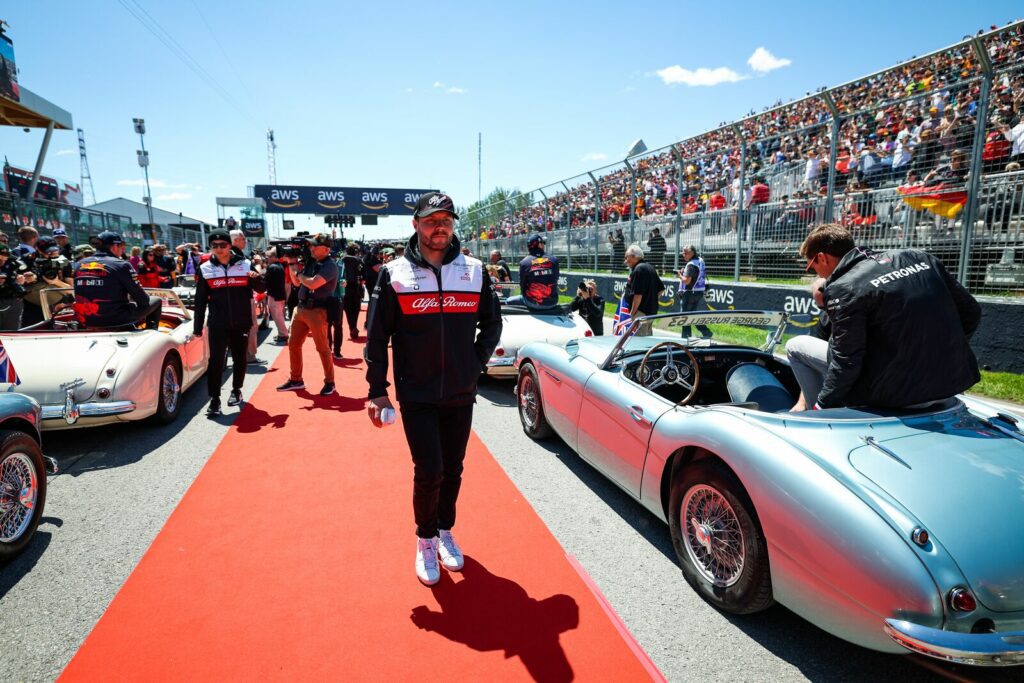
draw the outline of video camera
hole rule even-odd
[[[310,244],[309,240],[310,236],[308,232],[301,232],[287,240],[270,241],[270,245],[275,248],[278,258],[289,262],[304,263],[311,260]]]
[[[63,263],[60,259],[36,258],[33,264],[33,270],[44,279],[54,280],[59,278],[61,274]]]

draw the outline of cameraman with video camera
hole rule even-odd
[[[24,300],[24,308],[22,314],[21,326],[25,327],[44,321],[41,304],[42,290],[55,288],[60,289],[71,289],[73,285],[73,264],[61,254],[60,246],[50,237],[41,237],[35,243],[35,252],[21,258],[29,269],[25,276],[26,294]]]
[[[289,257],[286,273],[291,283],[298,291],[298,306],[293,317],[288,343],[290,362],[290,372],[288,381],[277,387],[277,391],[298,391],[306,388],[302,379],[303,364],[302,346],[307,336],[312,335],[324,372],[324,385],[319,394],[323,396],[335,394],[334,367],[327,336],[329,298],[334,294],[339,274],[336,263],[331,257],[332,240],[329,234],[321,233],[308,239],[308,257],[295,260]]]

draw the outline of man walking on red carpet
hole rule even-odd
[[[463,555],[452,534],[466,448],[470,433],[478,379],[501,336],[500,306],[480,260],[461,254],[461,246],[453,231],[457,216],[450,196],[434,192],[424,194],[416,204],[413,221],[414,231],[404,255],[381,267],[368,312],[368,339],[364,353],[369,387],[368,415],[377,428],[393,418],[393,408],[388,396],[388,344],[392,345],[397,398],[414,465],[413,503],[417,540],[415,567],[417,578],[427,586],[439,582],[438,557],[450,572],[463,568]]]

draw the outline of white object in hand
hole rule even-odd
[[[396,419],[396,414],[394,408],[386,407],[381,409],[380,416],[381,423],[385,425],[389,425],[394,423]]]

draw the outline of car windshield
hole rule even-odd
[[[656,343],[668,340],[678,341],[692,347],[720,344],[745,346],[771,352],[782,338],[787,322],[804,326],[810,323],[777,311],[731,311],[710,311],[646,316],[633,321],[626,337],[617,347],[612,357],[613,361],[621,357],[644,352]],[[645,324],[653,325],[653,334],[649,336],[637,336],[640,326]]]
[[[177,286],[186,287],[191,287],[195,286],[195,275],[179,275],[177,278]]]

